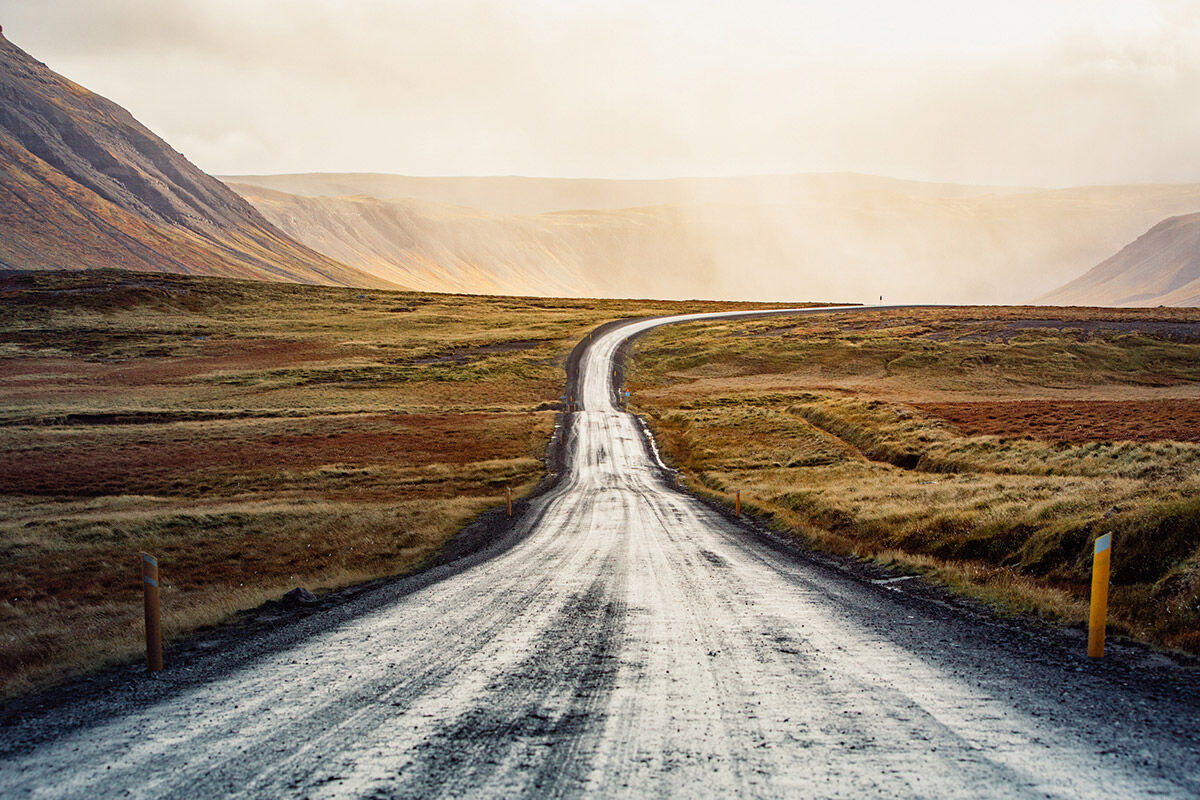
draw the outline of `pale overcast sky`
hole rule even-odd
[[[1195,0],[838,0],[818,3],[799,0],[429,0],[0,0],[0,21],[7,37],[55,70],[123,105],[202,168],[217,174],[316,171],[368,171],[431,175],[482,174],[627,177],[841,171],[963,182],[1053,186],[1078,184],[1200,180],[1200,3]]]

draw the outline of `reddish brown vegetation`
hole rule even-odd
[[[126,426],[96,426],[87,443],[74,436],[61,447],[49,446],[0,461],[0,494],[87,496],[114,493],[177,493],[203,477],[310,469],[333,464],[352,466],[410,466],[434,463],[464,464],[480,460],[524,457],[528,452],[528,418],[519,414],[461,414],[331,417],[300,420],[247,421],[237,428],[187,424],[165,431],[157,425],[140,435]]]
[[[562,360],[587,330],[613,317],[717,309],[725,305],[475,297],[344,290],[177,276],[96,271],[84,273],[20,273],[0,279],[0,434],[0,697],[80,669],[137,655],[141,621],[137,554],[144,549],[160,558],[165,632],[168,640],[301,586],[319,590],[410,571],[428,560],[472,517],[503,502],[506,486],[519,496],[537,484],[553,423],[552,408],[563,384]]]
[[[952,422],[968,435],[992,435],[1004,437],[1029,437],[1049,441],[1085,442],[1090,441],[1155,441],[1164,440],[1200,442],[1200,399],[1162,399],[1129,401],[1078,401],[1032,400],[989,402],[933,402],[912,404],[927,413]]]
[[[795,326],[761,319],[660,329],[639,341],[629,383],[639,408],[650,415],[664,458],[681,468],[690,485],[726,503],[733,489],[741,490],[743,507],[802,537],[813,546],[897,564],[1009,609],[1082,625],[1087,619],[1092,541],[1111,533],[1114,557],[1108,619],[1115,629],[1158,644],[1200,651],[1200,310],[1163,309],[928,308],[816,315]]]
[[[250,340],[205,341],[200,347],[198,355],[187,357],[161,357],[131,360],[116,364],[70,358],[29,358],[0,360],[0,377],[8,388],[32,388],[45,389],[57,383],[122,386],[138,386],[151,385],[224,371],[273,369],[346,357],[353,354],[352,349],[315,342],[263,339]]]

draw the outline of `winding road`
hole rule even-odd
[[[773,543],[672,487],[637,419],[613,406],[613,358],[624,339],[656,325],[713,315],[635,321],[597,334],[583,356],[578,391],[584,405],[560,430],[568,466],[555,486],[529,503],[505,548],[423,578],[360,611],[312,616],[304,633],[206,678],[163,690],[125,684],[0,727],[1,797],[395,797],[622,796],[1123,798],[1200,796],[1200,737],[1193,674],[1164,667],[1152,682],[1110,665],[1098,665],[1019,626],[907,592],[904,583],[874,583]]]

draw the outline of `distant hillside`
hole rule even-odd
[[[379,276],[427,289],[611,296],[869,300],[982,303],[1021,303],[1082,273],[1159,218],[1200,209],[1200,185],[1144,185],[1032,191],[919,183],[856,175],[831,175],[629,181],[580,181],[521,178],[413,178],[373,175],[299,175],[249,179],[276,187],[291,187],[307,197],[243,183],[232,185],[284,231],[313,248]],[[541,209],[568,208],[554,213],[515,213],[495,209]],[[352,196],[321,196],[338,190]]]
[[[386,200],[370,197],[305,197],[239,184],[231,184],[281,229],[314,248],[385,279],[421,290],[551,296],[682,297],[716,295],[707,272],[707,256],[684,232],[680,218],[669,209],[565,212],[530,216],[515,216],[413,199]]]
[[[1038,302],[1060,305],[1125,306],[1200,306],[1200,213],[1169,218],[1160,222],[1114,255],[1071,282],[1041,297]]]
[[[391,284],[307,248],[279,231],[250,205],[221,182],[198,169],[119,106],[62,77],[0,36],[0,267],[18,269],[83,269],[107,267],[326,284],[383,287]]]
[[[423,177],[370,173],[306,173],[300,174],[220,176],[224,181],[310,197],[336,197],[364,195],[386,200],[414,198],[439,203],[477,208],[499,214],[528,215],[557,211],[622,209],[651,206],[704,204],[712,203],[773,205],[837,201],[870,193],[888,193],[916,197],[955,198],[1023,193],[1031,189],[932,183],[847,173],[777,175],[646,180],[543,178],[512,176]]]

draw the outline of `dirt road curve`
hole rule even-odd
[[[635,419],[614,409],[610,383],[612,354],[625,337],[660,320],[616,328],[596,337],[581,363],[583,410],[566,427],[569,469],[558,485],[531,504],[511,547],[407,589],[363,612],[314,615],[304,634],[202,680],[171,677],[111,688],[101,696],[31,713],[0,730],[0,797],[356,797],[645,796],[1123,798],[1200,796],[1200,744],[1194,676],[1166,664],[1138,676],[1113,665],[1094,665],[1015,626],[912,596],[903,582],[875,585],[769,545],[668,484]],[[173,690],[143,687],[181,679]]]

